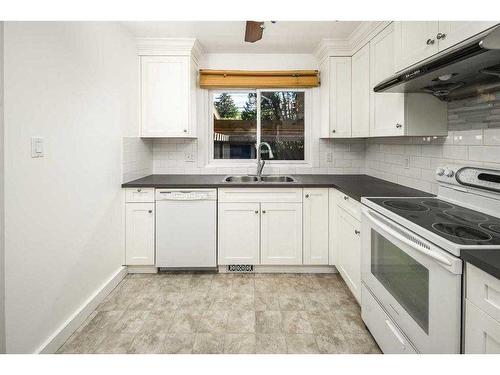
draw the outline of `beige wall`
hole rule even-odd
[[[122,136],[135,134],[138,124],[138,66],[134,39],[117,22],[5,22],[5,139],[6,315],[7,353],[29,353],[39,351],[94,294],[105,283],[122,268],[124,253],[123,203],[121,187],[121,158]],[[45,142],[45,158],[30,158],[30,137],[43,137]]]

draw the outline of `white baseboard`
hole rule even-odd
[[[81,325],[90,315],[105,298],[120,282],[127,274],[127,266],[121,266],[110,279],[105,282],[101,287],[97,289],[95,293],[85,301],[82,305],[64,324],[34,352],[46,354],[55,353],[66,341]]]
[[[330,266],[326,265],[322,266],[307,266],[303,265],[291,266],[269,265],[255,265],[253,273],[338,273],[338,269],[334,266]],[[229,273],[227,266],[219,266],[218,269],[220,273]]]
[[[158,268],[155,266],[128,266],[128,273],[132,274],[137,273],[142,273],[149,274],[158,273]]]

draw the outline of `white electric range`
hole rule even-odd
[[[383,351],[389,353],[460,353],[461,341],[462,262],[459,253],[463,249],[500,249],[500,171],[466,166],[448,165],[437,169],[436,176],[439,183],[438,197],[404,198],[362,198],[362,318]]]

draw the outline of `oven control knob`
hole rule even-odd
[[[442,168],[437,168],[436,173],[439,176],[443,176],[445,172],[446,171]]]
[[[454,171],[450,169],[447,169],[444,173],[446,177],[453,177],[454,175]]]

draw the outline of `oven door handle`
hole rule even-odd
[[[366,217],[386,232],[393,237],[406,244],[412,248],[446,266],[452,267],[451,261],[444,256],[424,247],[423,245],[406,237],[394,229],[387,225],[382,222],[382,220],[378,219],[378,215],[370,211],[366,210]],[[412,237],[417,237],[412,234]],[[419,242],[422,240],[418,240]]]

